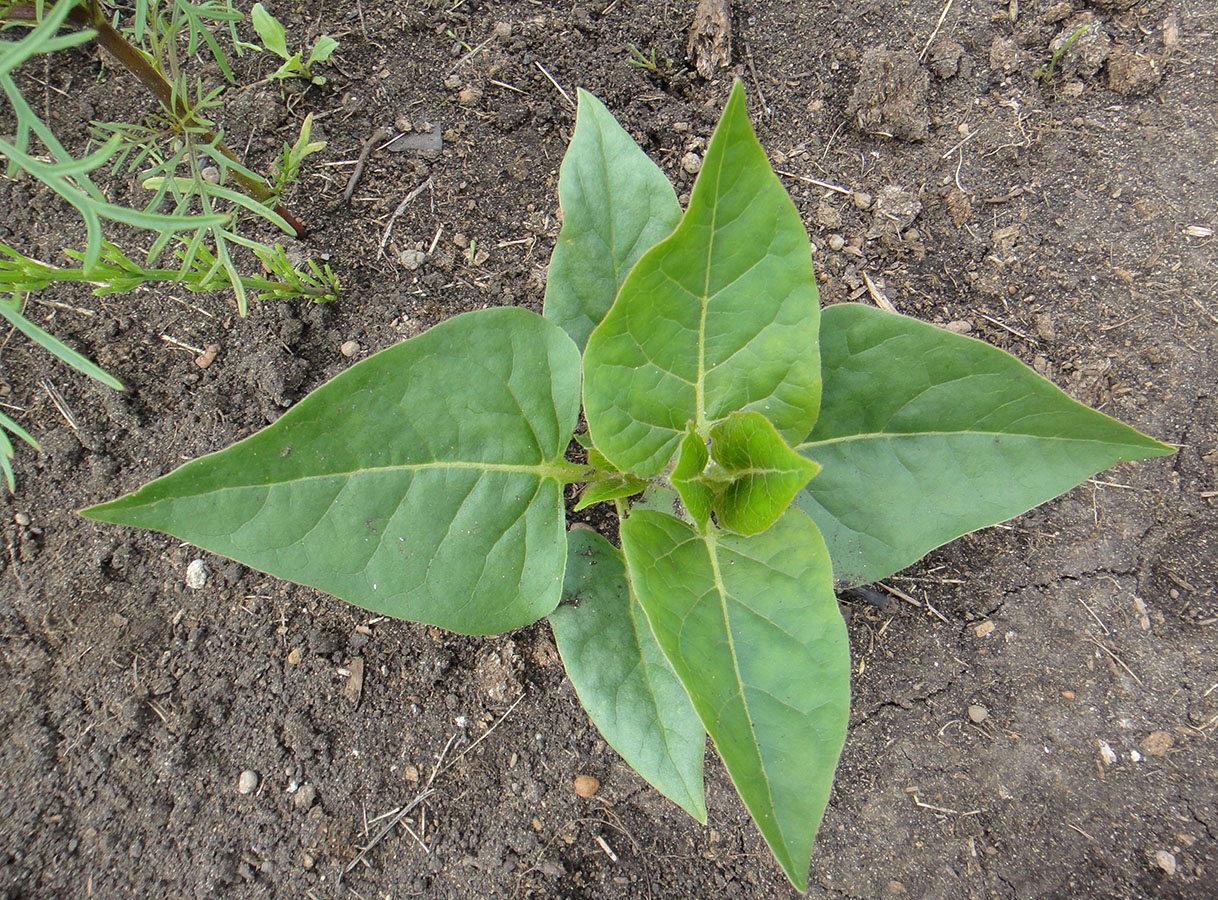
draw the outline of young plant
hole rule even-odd
[[[701,762],[707,733],[786,877],[801,890],[847,728],[850,672],[846,630],[835,600],[833,579],[860,584],[890,575],[945,541],[1022,513],[1117,462],[1170,453],[1172,449],[1077,403],[998,348],[908,318],[852,303],[819,309],[807,233],[750,127],[739,82],[727,103],[684,213],[666,179],[596,99],[581,91],[576,128],[558,182],[564,222],[550,266],[544,317],[520,308],[496,308],[464,314],[361,362],[312,393],[273,425],[221,452],[194,461],[127,496],[83,511],[97,520],[157,529],[272,574],[320,588],[370,610],[474,635],[520,628],[547,615],[578,696],[607,740],[643,777],[699,821],[706,821]],[[566,528],[565,488],[584,483],[581,503],[610,502],[620,517],[620,549],[592,530]],[[576,435],[582,401],[588,431]]]
[[[19,3],[0,1],[0,89],[11,106],[16,123],[15,136],[0,138],[0,153],[7,161],[7,176],[22,171],[51,189],[79,213],[87,231],[84,248],[64,252],[81,266],[67,269],[34,259],[9,246],[0,246],[0,313],[27,336],[75,368],[111,386],[121,384],[25,318],[21,295],[64,280],[93,283],[97,293],[112,293],[151,281],[179,282],[191,290],[232,289],[240,314],[246,314],[249,289],[270,297],[333,298],[338,288],[332,272],[309,261],[308,271],[294,272],[281,248],[245,236],[239,220],[252,214],[300,237],[305,229],[279,201],[307,156],[325,145],[309,140],[311,119],[306,116],[299,139],[280,156],[273,185],[243,165],[223,142],[223,133],[206,115],[222,106],[222,89],[187,77],[187,64],[206,47],[227,81],[233,78],[229,62],[214,31],[227,31],[226,42],[241,51],[234,26],[242,17],[229,0],[134,0],[128,27],[110,21],[98,0]],[[74,158],[21,91],[18,69],[32,59],[93,40],[140,80],[158,102],[158,111],[140,123],[93,123],[94,147]],[[149,195],[141,208],[111,203],[92,178],[105,167],[137,176]],[[154,233],[142,265],[104,238],[103,220]],[[0,468],[11,487],[13,446],[5,431],[37,446],[9,417],[0,417]],[[236,247],[245,247],[277,276],[273,280],[242,275],[233,253]],[[172,246],[177,269],[156,267],[157,260]]]
[[[329,35],[322,35],[317,38],[310,50],[307,58],[303,58],[300,52],[289,54],[286,42],[286,32],[282,24],[259,2],[251,8],[251,23],[264,44],[264,48],[272,52],[284,61],[280,67],[268,77],[282,81],[291,77],[299,77],[319,86],[325,84],[327,79],[313,74],[312,67],[315,63],[325,62],[339,46],[338,41]]]

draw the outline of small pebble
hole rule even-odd
[[[828,244],[831,250],[835,252],[840,251],[845,245],[845,239],[839,234],[833,234],[828,239]]]
[[[419,268],[427,258],[427,254],[420,250],[412,249],[403,250],[399,257],[401,264],[410,270],[415,270]]]
[[[857,191],[852,194],[852,199],[854,204],[858,209],[865,210],[871,207],[873,200],[872,196],[865,192]]]
[[[286,662],[290,665],[296,665],[300,663],[302,656],[302,651],[300,647],[295,647],[288,653]]]
[[[1072,701],[1076,699],[1076,695],[1075,692],[1068,690],[1061,691],[1061,696],[1068,701]]]
[[[685,154],[681,161],[681,165],[685,172],[692,175],[696,175],[700,171],[702,164],[702,159],[700,155],[694,151],[690,151]]]
[[[250,794],[257,788],[259,781],[259,776],[255,771],[247,769],[241,772],[238,782],[238,792],[242,794]]]
[[[1112,765],[1116,763],[1117,759],[1117,755],[1109,744],[1104,741],[1099,741],[1099,748],[1101,757],[1107,765]]]
[[[989,714],[987,709],[983,706],[979,705],[970,705],[967,710],[969,718],[975,723],[979,724],[983,722],[987,719]]]
[[[574,780],[574,789],[577,795],[583,798],[589,798],[595,795],[599,789],[600,783],[598,779],[589,775],[577,775]]]
[[[1170,852],[1163,850],[1158,850],[1153,853],[1151,858],[1154,864],[1158,867],[1169,877],[1174,876],[1177,866],[1176,857]]]
[[[357,354],[361,350],[361,346],[357,341],[349,340],[340,345],[340,352],[345,357],[351,357]]]
[[[1163,731],[1156,731],[1149,734],[1140,744],[1141,749],[1147,756],[1164,757],[1175,741],[1170,733]]]
[[[316,794],[315,788],[310,784],[305,783],[296,793],[293,799],[294,804],[297,809],[306,811],[311,808],[315,800]]]
[[[203,588],[207,584],[208,572],[205,562],[201,559],[195,559],[188,564],[185,575],[185,583],[188,588],[196,590]]]
[[[201,369],[206,369],[213,363],[220,349],[219,344],[210,344],[205,348],[203,353],[196,357],[194,361],[196,366]]]
[[[220,180],[220,174],[219,169],[213,166],[207,166],[202,169],[200,173],[203,180],[212,184],[218,184]]]
[[[29,515],[23,512],[19,512],[14,515],[14,522],[18,525],[24,527],[28,527],[32,521]]]
[[[443,80],[444,87],[450,90],[456,90],[460,88],[462,84],[461,76],[455,73],[451,73]]]

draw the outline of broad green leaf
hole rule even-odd
[[[798,509],[790,509],[769,531],[745,537],[712,530],[702,535],[677,518],[652,511],[636,511],[622,523],[621,532],[630,581],[662,649],[688,692],[741,796],[782,868],[799,890],[805,889],[811,847],[828,799],[848,720],[850,668],[846,630],[833,593],[831,562],[815,523]]]
[[[754,410],[768,417],[789,444],[804,439],[816,418],[820,391],[820,364],[817,348],[819,311],[808,238],[796,209],[772,171],[747,119],[743,87],[737,83],[710,143],[685,216],[673,234],[646,253],[629,273],[610,312],[589,338],[584,361],[586,418],[596,446],[621,469],[647,478],[664,470],[691,421],[704,440],[713,422],[739,410]]]
[[[709,524],[714,500],[714,489],[704,481],[702,477],[710,458],[705,439],[694,432],[691,426],[681,442],[677,462],[669,478],[685,506],[686,510],[700,531],[704,531]]]
[[[251,23],[266,48],[281,58],[287,60],[290,55],[287,48],[285,30],[281,23],[271,15],[261,3],[255,3],[250,12]]]
[[[305,398],[274,424],[230,448],[192,462],[124,498],[83,511],[90,518],[160,530],[273,575],[310,585],[370,610],[470,634],[497,633],[523,626],[549,613],[559,600],[567,553],[562,485],[577,478],[584,469],[562,459],[578,415],[579,352],[556,325],[522,308],[499,308],[463,314],[355,365]]]
[[[798,503],[819,525],[829,546],[838,579],[854,583],[869,583],[906,567],[937,546],[969,532],[1017,516],[1118,462],[1173,453],[1173,449],[1078,403],[1006,353],[990,345],[906,317],[855,304],[842,304],[825,309],[821,332],[825,403],[814,429],[798,451],[822,464],[822,471],[799,496]]]
[[[767,419],[754,411],[733,414],[711,429],[711,456],[720,469],[732,482],[715,497],[714,508],[719,525],[727,530],[742,534],[755,534],[766,529],[781,517],[799,491],[817,472],[820,466],[790,449]]]
[[[597,533],[581,529],[570,531],[567,569],[563,592],[565,602],[548,617],[564,664],[581,702],[607,741],[641,776],[701,823],[707,821],[702,776],[706,734],[687,694],[660,649],[639,603],[631,594],[622,553]]]
[[[311,50],[308,58],[306,62],[306,68],[316,62],[325,62],[339,46],[339,42],[331,36],[323,34],[317,38]]]
[[[559,197],[564,221],[550,262],[545,295],[544,315],[564,328],[582,350],[593,328],[604,318],[628,272],[646,250],[673,231],[682,215],[674,190],[664,175],[594,96],[580,89],[575,131],[560,168]]]

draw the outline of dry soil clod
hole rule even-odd
[[[926,99],[928,87],[928,71],[920,65],[916,56],[910,51],[892,51],[882,48],[867,50],[861,61],[858,81],[847,107],[848,113],[853,116],[861,131],[911,141],[922,141],[928,136],[930,123]]]
[[[590,775],[582,774],[575,777],[573,785],[575,793],[582,798],[587,799],[595,795],[599,789],[600,783],[598,779]]]

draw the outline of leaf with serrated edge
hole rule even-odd
[[[711,456],[726,475],[733,480],[715,499],[714,509],[720,527],[741,534],[754,534],[763,531],[776,521],[790,505],[796,494],[819,471],[817,464],[801,456],[789,447],[766,418],[755,412],[733,413],[711,429]]]
[[[621,469],[646,477],[658,474],[670,460],[690,421],[701,438],[707,438],[710,424],[738,410],[754,410],[767,416],[789,444],[804,439],[816,418],[820,391],[820,364],[817,349],[819,310],[808,239],[798,212],[770,168],[749,123],[741,84],[737,82],[709,145],[685,215],[673,235],[649,250],[630,272],[610,312],[589,339],[584,358],[586,418],[596,446]]]
[[[570,531],[563,604],[550,615],[550,621],[566,670],[580,700],[606,741],[646,780],[701,823],[707,821],[702,776],[706,734],[686,692],[659,648],[642,608],[631,595],[621,552],[600,535],[582,528]]]
[[[575,131],[560,168],[559,195],[564,220],[549,266],[544,305],[545,316],[563,327],[582,350],[590,333],[608,311],[626,275],[645,251],[673,231],[682,214],[674,190],[664,175],[594,96],[580,89]]]
[[[813,520],[794,507],[767,531],[748,537],[713,530],[699,535],[692,526],[660,512],[636,511],[622,523],[621,532],[630,580],[661,647],[686,688],[735,785],[784,872],[798,889],[804,890],[813,841],[829,795],[848,720],[850,667],[845,626],[834,597],[829,556]]]
[[[822,464],[821,472],[799,495],[796,502],[818,522],[830,549],[838,579],[867,584],[908,566],[935,547],[971,531],[1010,519],[1052,498],[1118,462],[1174,453],[1173,449],[1079,403],[999,348],[909,318],[858,304],[840,304],[825,309],[820,336],[824,366],[824,407],[813,431],[797,450]]]
[[[271,574],[313,586],[372,611],[472,634],[498,633],[525,625],[549,613],[558,602],[567,554],[562,486],[584,470],[562,459],[578,416],[579,353],[566,334],[534,313],[516,307],[469,312],[362,361],[309,395],[272,425],[228,449],[197,460],[123,498],[83,511],[90,518],[159,530]]]

